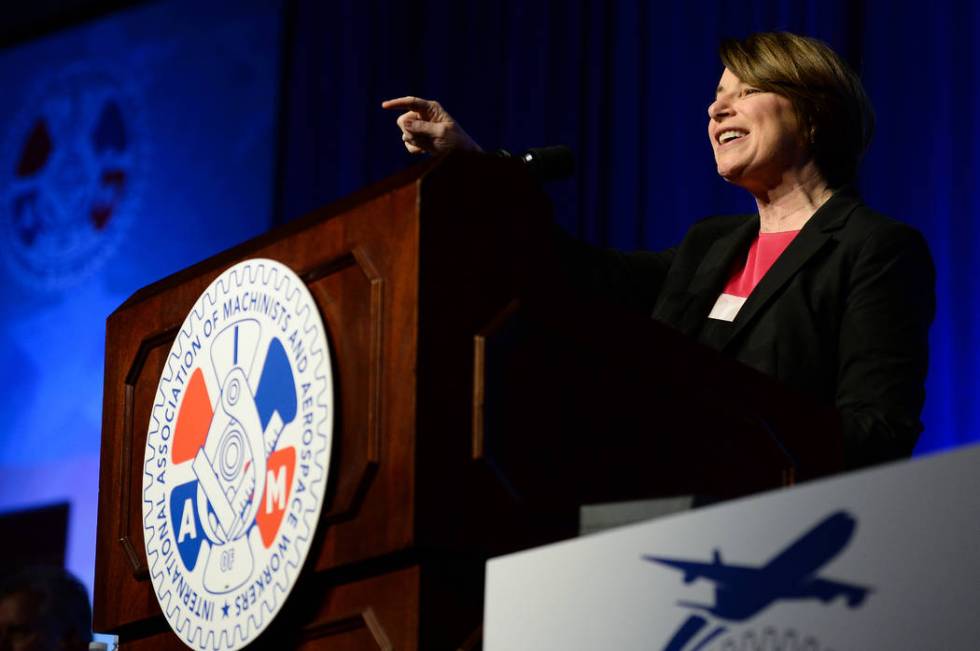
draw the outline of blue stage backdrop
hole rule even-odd
[[[136,289],[269,228],[272,216],[280,41],[279,2],[200,3],[181,0],[143,6],[0,53],[4,100],[0,105],[0,293],[0,371],[5,379],[0,397],[0,510],[24,509],[59,501],[71,502],[66,566],[91,586],[94,562],[106,316]]]
[[[410,164],[391,116],[377,107],[381,99],[409,94],[438,99],[486,148],[520,149],[545,144],[569,144],[578,154],[575,178],[551,187],[558,220],[571,231],[592,242],[620,248],[666,248],[678,242],[694,220],[713,214],[755,211],[748,195],[717,178],[706,133],[707,109],[722,70],[716,51],[721,38],[759,31],[788,30],[825,39],[861,72],[878,113],[878,128],[859,183],[868,204],[922,230],[930,244],[938,271],[938,314],[932,330],[932,358],[919,454],[980,439],[980,409],[975,401],[980,320],[976,250],[980,250],[980,204],[975,189],[979,130],[973,118],[979,95],[980,13],[977,3],[937,2],[929,4],[878,0],[732,1],[675,2],[575,0],[557,2],[421,0],[413,3],[353,0],[328,3],[300,0],[294,4],[296,32],[291,57],[285,166],[280,215],[291,218]]]

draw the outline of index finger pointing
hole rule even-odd
[[[431,105],[431,101],[420,98],[411,96],[402,97],[383,101],[381,106],[385,109],[410,109],[418,111],[425,111],[429,109]]]

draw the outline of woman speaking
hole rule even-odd
[[[916,230],[871,211],[851,187],[873,131],[873,111],[859,79],[825,43],[788,33],[763,33],[724,42],[719,52],[724,69],[708,112],[708,134],[719,176],[751,193],[757,204],[756,214],[712,217],[696,223],[677,247],[663,252],[622,252],[599,249],[564,238],[560,245],[570,273],[582,286],[634,307],[716,349],[836,408],[841,413],[846,467],[853,468],[910,455],[922,427],[920,420],[928,361],[928,330],[934,314],[934,271],[926,243]],[[409,153],[442,153],[455,149],[481,149],[437,102],[411,97],[385,101],[382,107],[404,111],[396,120]]]

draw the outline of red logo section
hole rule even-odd
[[[269,456],[267,464],[267,475],[264,489],[256,519],[264,546],[268,548],[272,546],[280,526],[289,501],[295,467],[296,454],[294,447],[288,447],[274,452]]]
[[[199,367],[192,375],[177,420],[172,451],[172,460],[175,465],[193,459],[205,442],[213,415],[212,403],[205,383],[202,371]]]

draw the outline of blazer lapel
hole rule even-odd
[[[787,282],[818,252],[830,241],[833,232],[842,226],[851,212],[860,204],[860,199],[846,191],[841,191],[830,198],[811,218],[796,237],[766,273],[749,296],[736,317],[722,345],[722,351],[758,316],[760,311]]]
[[[727,280],[737,256],[745,253],[752,239],[759,230],[759,217],[753,217],[713,242],[702,259],[691,280],[686,301],[679,305],[679,311],[674,314],[655,315],[661,320],[672,324],[686,334],[693,336],[702,325]]]

